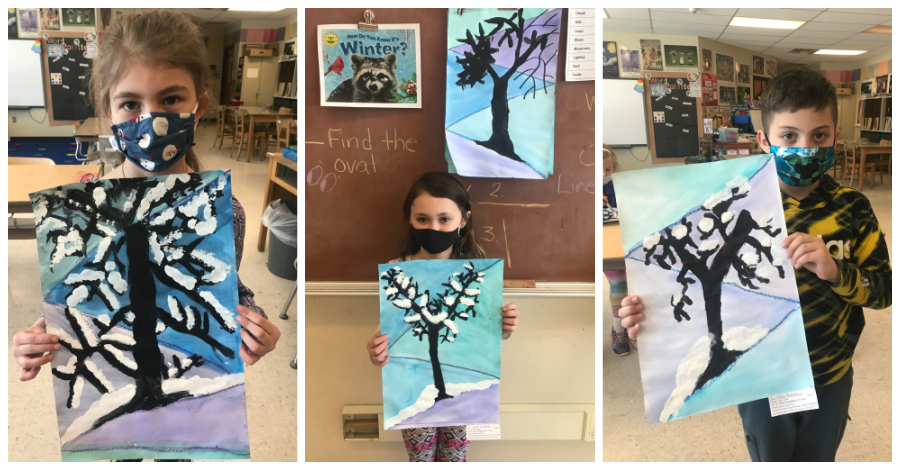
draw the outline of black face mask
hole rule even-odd
[[[436,254],[444,252],[454,244],[460,237],[459,230],[446,232],[429,229],[416,229],[411,226],[413,237],[419,245],[431,254]]]

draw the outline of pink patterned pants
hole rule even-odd
[[[450,426],[450,427],[403,429],[402,433],[405,445],[411,462],[465,462],[469,442],[466,438],[466,426]]]

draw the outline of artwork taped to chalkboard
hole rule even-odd
[[[735,78],[735,68],[732,56],[716,53],[716,74],[719,81],[726,82],[734,82]]]
[[[230,172],[216,170],[186,174],[113,180],[96,180],[43,190],[29,195],[34,209],[41,284],[47,333],[58,336],[61,347],[47,368],[53,383],[63,461],[90,461],[104,459],[246,459],[250,457],[244,384],[244,366],[239,354],[241,326],[237,320],[238,284],[233,222]]]
[[[641,71],[640,54],[638,50],[633,49],[629,49],[624,46],[619,46],[619,54],[621,65],[620,77],[625,78],[641,78]]]
[[[688,70],[695,70],[697,67],[697,48],[693,46],[664,45],[665,68],[669,71],[674,71],[683,69]]]
[[[602,73],[603,78],[610,78],[612,79],[619,78],[619,67],[617,53],[617,46],[615,42],[609,41],[603,41],[603,69]]]
[[[17,18],[18,38],[35,38],[39,37],[39,10],[36,8],[18,8],[16,11]]]
[[[698,165],[674,166],[617,173],[613,176],[619,203],[621,232],[629,293],[639,296],[647,313],[642,322],[639,357],[646,421],[651,425],[814,386],[796,280],[782,243],[787,235],[775,162],[770,154]]]
[[[753,55],[752,58],[752,67],[753,75],[761,76],[765,76],[765,62],[763,57]]]
[[[424,260],[379,264],[380,329],[382,334],[389,336],[388,353],[390,360],[382,369],[384,420],[384,430],[499,423],[499,389],[501,370],[502,301],[503,259],[478,259],[474,260]]]
[[[663,71],[663,63],[662,56],[663,52],[660,40],[649,40],[641,39],[640,41],[642,61],[644,71]]]
[[[392,108],[422,108],[421,68],[421,49],[419,24],[381,24],[378,31],[365,31],[352,24],[318,25],[317,32],[319,57],[320,105],[325,106]]]
[[[516,11],[502,11],[495,9],[450,9],[448,21],[447,90],[445,119],[446,153],[449,171],[465,176],[546,179],[553,173],[554,131],[559,34],[562,9],[520,9]]]

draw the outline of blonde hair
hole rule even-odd
[[[203,31],[186,16],[169,10],[152,9],[118,16],[104,32],[90,78],[91,98],[99,117],[111,111],[110,91],[126,72],[130,65],[137,63],[149,66],[181,68],[188,72],[193,80],[198,101],[206,90],[211,75],[207,62]],[[199,156],[190,147],[185,154],[186,164],[196,171],[200,170]]]
[[[617,156],[613,150],[607,145],[603,143],[603,161],[612,160],[613,166],[613,172],[621,171],[621,168],[619,164]]]

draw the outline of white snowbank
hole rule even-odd
[[[127,403],[133,398],[136,388],[134,384],[130,384],[117,391],[104,395],[99,399],[93,403],[86,413],[73,421],[64,434],[60,438],[61,444],[65,444],[90,430],[96,420],[104,416],[113,410]]]
[[[415,403],[408,407],[403,409],[395,416],[385,420],[385,427],[390,428],[409,418],[429,409],[434,405],[438,392],[437,388],[431,383],[424,389]],[[499,385],[499,379],[470,383],[456,384],[446,383],[445,387],[448,394],[454,396],[470,391],[484,390],[496,384]]]
[[[219,376],[214,378],[205,378],[197,376],[187,378],[169,379],[162,381],[162,388],[165,393],[169,394],[182,391],[188,391],[195,396],[206,395],[244,383],[244,373],[238,373]],[[182,363],[183,367],[190,363]]]
[[[697,340],[679,364],[676,374],[676,386],[665,403],[659,419],[660,422],[666,422],[672,417],[677,416],[677,412],[692,393],[699,377],[705,370],[711,358],[710,348],[712,340],[712,335],[708,334]],[[723,332],[722,339],[726,349],[738,351],[745,351],[765,336],[769,331],[758,325],[753,328],[741,327],[735,327]]]

